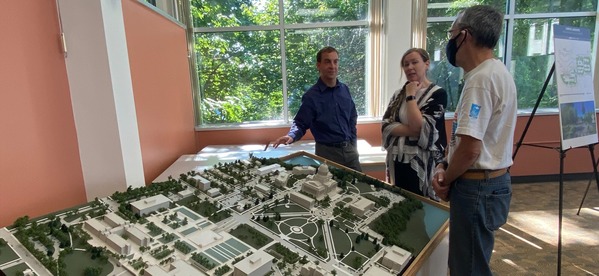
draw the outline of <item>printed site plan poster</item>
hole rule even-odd
[[[557,83],[560,120],[562,149],[589,145],[598,142],[592,69],[590,30],[585,28],[560,25],[554,25],[554,40],[556,72],[555,76]]]

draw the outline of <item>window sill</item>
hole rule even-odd
[[[206,131],[229,130],[254,129],[286,128],[291,126],[291,122],[277,121],[267,121],[232,124],[211,125],[205,126],[196,126],[194,131]],[[534,116],[555,115],[559,114],[558,108],[538,108]],[[365,124],[377,123],[381,121],[380,117],[364,116],[358,118],[358,125]],[[532,108],[528,109],[522,109],[518,110],[518,116],[530,116],[532,113]],[[454,112],[446,112],[445,115],[446,120],[450,120],[454,118]]]

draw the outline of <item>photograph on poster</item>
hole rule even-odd
[[[560,111],[562,118],[561,122],[562,126],[563,140],[570,139],[592,135],[597,135],[595,105],[593,101],[585,101],[583,102],[573,102],[560,104]]]

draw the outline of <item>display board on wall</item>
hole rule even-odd
[[[561,138],[562,148],[565,149],[593,144],[598,142],[592,67],[590,30],[586,28],[558,25],[554,25],[554,39],[556,74],[560,120]]]

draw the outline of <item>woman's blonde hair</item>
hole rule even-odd
[[[401,59],[401,63],[400,64],[401,68],[403,68],[403,63],[407,55],[412,54],[410,53],[416,52],[420,55],[424,63],[430,60],[430,58],[429,54],[425,49],[421,48],[410,48],[404,53]],[[402,71],[402,73],[400,76],[400,83],[402,83],[405,76],[405,75]]]
[[[430,60],[430,57],[428,53],[425,49],[419,48],[411,48],[404,53],[401,59],[401,64],[403,68],[403,63],[404,61],[406,56],[414,52],[417,52],[422,58],[424,62],[426,62]]]

